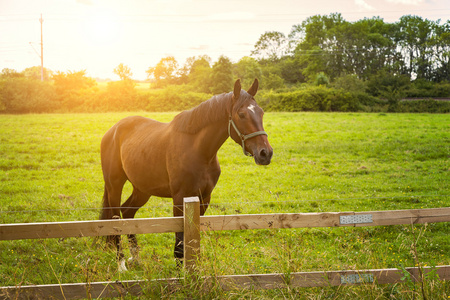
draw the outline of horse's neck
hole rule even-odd
[[[218,151],[223,144],[228,138],[228,134],[227,119],[216,122],[204,127],[198,134],[197,138],[198,140],[198,145],[203,155],[209,159],[211,159],[215,157]]]

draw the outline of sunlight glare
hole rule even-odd
[[[120,29],[118,18],[113,12],[104,10],[97,10],[90,14],[86,17],[83,22],[83,32],[85,36],[88,46],[94,47],[107,46],[112,44],[116,40],[119,33]]]

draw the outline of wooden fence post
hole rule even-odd
[[[198,197],[189,197],[184,199],[184,262],[184,266],[187,271],[192,271],[195,267],[195,263],[199,256],[200,252],[200,202]]]

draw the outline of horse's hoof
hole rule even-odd
[[[127,272],[128,270],[126,266],[126,261],[125,259],[121,259],[118,264],[118,271],[121,273]]]

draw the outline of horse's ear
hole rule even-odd
[[[240,96],[241,88],[241,86],[240,79],[237,79],[234,86],[234,91],[233,98],[235,102]]]
[[[259,84],[259,82],[257,78],[256,77],[252,85],[248,91],[246,92],[253,96],[255,96],[257,92]]]

